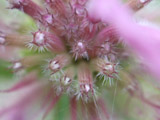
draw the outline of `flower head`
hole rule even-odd
[[[132,20],[131,14],[142,8],[152,0],[139,0],[141,1],[132,0],[124,6],[119,2],[115,0],[110,1],[108,0],[95,0],[91,1],[87,0],[44,0],[38,4],[30,0],[8,0],[10,4],[10,10],[17,9],[31,17],[36,22],[37,30],[30,31],[30,34],[25,35],[14,29],[10,32],[4,31],[0,32],[0,45],[6,48],[6,54],[8,50],[7,47],[12,45],[13,49],[19,48],[18,50],[20,55],[15,58],[17,60],[12,60],[10,69],[16,74],[22,70],[25,72],[21,75],[22,79],[25,73],[31,78],[24,79],[10,89],[0,91],[3,93],[7,93],[32,87],[34,88],[31,92],[30,89],[28,94],[14,105],[1,111],[0,110],[0,115],[5,116],[7,113],[9,117],[7,120],[12,118],[20,120],[36,119],[37,116],[42,113],[42,119],[45,119],[54,106],[66,95],[70,102],[71,119],[76,120],[79,113],[84,114],[84,119],[89,120],[102,120],[112,118],[116,119],[119,114],[113,114],[113,105],[111,112],[107,109],[111,107],[106,107],[102,93],[106,94],[111,89],[116,86],[113,99],[115,99],[117,87],[117,84],[120,83],[119,88],[127,91],[131,97],[137,98],[147,104],[152,108],[159,109],[159,105],[155,104],[146,98],[136,81],[135,74],[138,74],[139,67],[135,67],[135,70],[127,66],[125,62],[131,61],[133,65],[135,60],[130,60],[131,56],[131,52],[126,47],[123,42],[125,42],[145,59],[152,72],[159,73],[159,66],[157,69],[156,65],[160,66],[158,51],[159,37],[159,30],[141,26],[136,23]],[[30,114],[27,110],[38,102],[38,108],[34,111],[36,115]],[[40,74],[39,80],[28,73],[35,71]],[[119,67],[121,63],[126,71]],[[150,39],[156,40],[153,43]],[[77,109],[79,104],[81,109]],[[10,61],[7,57],[5,60]],[[124,78],[122,82],[120,78]],[[105,83],[109,83],[109,87]],[[155,64],[149,64],[153,62]]]

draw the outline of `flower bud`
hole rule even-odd
[[[93,95],[93,80],[91,72],[88,67],[87,65],[86,67],[84,63],[82,66],[80,66],[78,73],[78,79],[80,88],[80,92],[82,96],[85,95],[88,97],[89,93],[91,92]]]
[[[108,60],[104,58],[104,59],[99,58],[97,61],[97,64],[98,70],[100,73],[99,72],[98,76],[101,75],[106,75],[107,77],[114,78],[114,74],[117,74],[116,69],[116,64],[108,61]]]
[[[32,17],[37,20],[40,20],[41,16],[42,15],[38,13],[43,13],[44,11],[42,8],[35,3],[30,0],[9,0],[10,4],[11,2],[12,8],[11,6],[12,9],[15,8],[20,10]]]
[[[23,69],[31,67],[38,65],[42,63],[42,56],[36,55],[32,56],[27,56],[22,58],[18,60],[12,61],[12,63],[13,65],[9,68],[13,69],[14,72],[17,72]]]
[[[32,33],[33,35],[33,40],[30,42],[29,42],[27,46],[31,49],[34,47],[36,47],[37,50],[37,47],[39,51],[44,51],[46,48],[47,50],[50,49],[52,51],[59,52],[64,50],[65,48],[64,49],[64,44],[62,42],[58,37],[51,33],[39,30],[40,31],[38,31],[34,33]]]
[[[79,4],[84,5],[87,1],[88,0],[77,0]]]
[[[76,15],[83,17],[85,17],[87,14],[87,12],[84,6],[79,4],[74,4],[73,7],[75,11]]]
[[[56,12],[60,15],[61,15],[65,16],[66,10],[66,8],[64,2],[61,0],[45,0],[45,1],[52,10]]]
[[[42,31],[38,31],[34,33],[33,36],[34,36],[33,39],[33,43],[37,45],[38,46],[44,46],[46,44],[45,35]]]
[[[88,44],[87,41],[81,41],[83,40],[79,41],[75,41],[74,45],[73,45],[72,49],[71,53],[72,51],[74,58],[75,56],[75,60],[77,60],[77,59],[82,57],[88,60],[89,58],[87,49],[88,49],[87,46],[88,48]]]
[[[59,55],[54,58],[54,59],[49,62],[49,68],[52,72],[52,74],[53,74],[60,70],[64,67],[69,64],[70,60],[69,56],[62,54],[64,55]]]
[[[96,56],[102,57],[107,56],[110,54],[112,54],[112,53],[114,49],[113,50],[113,45],[108,42],[105,43],[100,46],[96,48],[99,48],[94,52],[96,52]]]
[[[54,15],[50,13],[50,12],[47,8],[46,11],[42,13],[41,12],[39,13],[41,18],[40,17],[39,22],[43,25],[41,26],[46,28],[44,29],[48,29],[47,30],[53,26],[53,23]]]
[[[74,73],[73,69],[70,68],[66,70],[64,74],[60,80],[62,85],[67,86],[71,84],[73,80],[74,76]]]
[[[48,24],[52,24],[53,22],[53,18],[52,14],[44,14],[43,16],[44,22],[45,20]]]
[[[71,83],[72,79],[70,77],[66,76],[65,76],[61,78],[61,83],[66,86],[67,85],[69,85]]]

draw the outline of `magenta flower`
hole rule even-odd
[[[144,104],[158,113],[160,105],[149,99],[149,97],[144,94],[139,81],[137,80],[141,74],[146,74],[145,71],[135,65],[135,60],[129,60],[132,56],[130,52],[123,43],[125,42],[142,58],[143,64],[147,64],[150,71],[159,77],[160,66],[159,49],[159,30],[151,27],[141,26],[134,21],[131,15],[142,8],[152,0],[140,1],[132,0],[128,2],[124,6],[119,2],[115,0],[95,0],[91,1],[85,0],[44,0],[36,3],[31,0],[8,0],[9,6],[9,10],[17,9],[31,17],[35,21],[37,28],[28,34],[22,34],[23,27],[15,28],[11,26],[9,27],[2,22],[0,25],[0,45],[5,50],[0,54],[0,58],[11,63],[9,67],[15,76],[19,75],[21,79],[17,84],[10,88],[5,90],[0,90],[2,94],[24,90],[25,96],[20,96],[19,100],[14,102],[15,104],[0,110],[0,119],[7,120],[29,120],[46,119],[50,112],[55,108],[54,112],[58,111],[57,105],[61,105],[60,101],[66,95],[69,102],[70,115],[67,116],[66,119],[76,120],[80,119],[87,120],[108,120],[119,119],[121,111],[117,108],[118,113],[114,113],[114,105],[116,94],[116,90],[121,91],[121,89],[126,90],[131,98],[136,98]],[[131,63],[131,65],[126,66],[127,61]],[[110,99],[113,98],[113,103],[109,103]],[[115,86],[115,92],[111,89]],[[153,118],[157,117],[157,113]],[[111,90],[110,94],[108,92]]]

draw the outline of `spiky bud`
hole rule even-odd
[[[64,48],[64,44],[62,42],[58,37],[51,33],[39,30],[36,32],[31,34],[33,34],[33,40],[26,45],[31,49],[34,47],[40,51],[44,51],[45,49],[58,52],[62,51],[66,48]]]
[[[32,43],[33,43],[38,46],[42,46],[46,45],[46,42],[45,35],[42,31],[38,31],[33,34],[33,39]]]
[[[86,58],[88,61],[89,57],[88,53],[87,49],[88,51],[88,46],[89,46],[87,41],[81,40],[79,41],[75,41],[74,45],[73,45],[72,49],[71,53],[72,51],[74,58],[75,56],[75,60],[77,60],[79,58]]]
[[[54,59],[49,62],[49,68],[52,72],[52,74],[53,74],[60,70],[64,67],[70,63],[70,58],[66,55],[59,55],[54,58]]]
[[[102,74],[107,76],[108,77],[114,78],[114,74],[117,74],[116,70],[117,64],[110,62],[105,58],[106,59],[98,59],[97,62],[97,66],[100,73],[98,74]]]
[[[88,67],[84,64],[82,64],[79,69],[78,74],[78,78],[80,90],[80,92],[78,96],[79,97],[80,97],[85,100],[90,99],[88,98],[92,96],[89,96],[94,94],[93,85],[93,80],[91,72]]]

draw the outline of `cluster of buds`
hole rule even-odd
[[[28,48],[37,50],[41,52],[48,52],[56,54],[54,58],[48,62],[47,69],[51,72],[50,76],[56,76],[56,74],[60,74],[58,78],[58,83],[61,89],[65,86],[70,86],[74,79],[78,81],[75,90],[81,93],[76,95],[81,96],[82,100],[84,95],[87,99],[95,93],[93,88],[94,84],[93,81],[94,77],[93,72],[99,73],[96,76],[102,79],[103,78],[105,83],[108,79],[110,84],[112,83],[113,79],[117,79],[118,73],[117,63],[118,59],[117,53],[121,54],[119,51],[116,51],[116,46],[120,44],[120,37],[118,36],[114,27],[102,22],[98,20],[93,19],[89,14],[86,6],[88,0],[72,0],[68,1],[58,0],[44,0],[45,10],[32,1],[30,0],[10,0],[12,7],[20,10],[32,17],[38,24],[38,29],[36,32],[32,32],[32,40],[24,39],[23,37],[14,42],[14,43],[10,40],[14,38],[9,36],[0,36],[1,44],[6,38],[9,44],[14,44],[23,46],[22,39],[27,43]],[[33,60],[33,63],[35,63],[33,59],[29,59],[23,58],[21,64],[21,65],[16,64],[11,68],[18,70],[22,68],[25,69],[29,66],[27,61]],[[72,67],[79,72],[69,72],[74,75],[65,75],[68,70],[68,67]],[[94,68],[92,71],[90,65],[80,65],[84,62],[90,63],[97,61],[93,64]],[[133,9],[136,6],[135,3],[138,4],[133,0],[127,4]],[[140,1],[139,4],[144,5],[150,1]],[[69,19],[72,17],[74,19]]]
[[[89,98],[93,98],[95,93],[93,80],[94,78],[93,72],[99,72],[98,76],[99,75],[114,79],[114,74],[117,74],[116,69],[116,64],[108,63],[104,60],[99,60],[109,56],[110,54],[114,54],[113,56],[117,56],[115,54],[114,45],[118,44],[114,29],[111,27],[107,27],[106,24],[96,20],[96,21],[90,18],[86,7],[87,0],[73,0],[69,1],[55,0],[45,0],[46,9],[41,8],[37,4],[30,0],[22,0],[16,1],[12,0],[11,2],[12,8],[20,9],[25,13],[32,17],[38,24],[39,29],[35,32],[32,32],[31,40],[25,38],[24,40],[28,47],[30,49],[34,48],[40,52],[48,52],[56,54],[54,58],[48,62],[47,69],[46,73],[51,73],[48,78],[52,81],[56,90],[58,95],[66,91],[69,91],[66,93],[72,93],[72,96],[77,95],[77,98],[83,98],[86,102]],[[27,58],[24,58],[18,62],[19,64],[14,63],[12,68],[18,71],[21,69],[26,69],[31,66],[38,65],[41,63],[38,59],[33,59],[32,55]],[[90,63],[90,62],[94,61],[94,58],[98,59],[98,65],[93,65],[98,67],[92,70],[92,72],[89,64],[84,65],[84,61]],[[16,43],[23,46],[20,39],[14,43]],[[69,70],[70,67],[78,71],[77,73]],[[7,37],[10,44],[13,37]],[[73,85],[73,81],[79,81],[74,83],[74,88]],[[39,58],[44,60],[44,56]],[[73,17],[72,21],[69,17]],[[37,60],[37,64],[35,61]]]
[[[67,93],[69,96],[73,97],[74,92],[74,88],[75,89],[73,85],[74,84],[73,77],[74,79],[74,74],[72,73],[74,73],[72,69],[67,69],[66,71],[62,72],[58,72],[52,75],[51,74],[50,81],[54,82],[53,83],[53,86],[55,90],[57,95],[59,95],[63,93]]]
[[[120,56],[122,57],[126,51],[123,51],[124,46],[120,39],[120,35],[115,24],[110,24],[110,20],[105,23],[91,15],[88,11],[87,5],[89,0],[42,0],[44,1],[39,3],[44,5],[44,7],[40,6],[31,0],[8,0],[11,5],[10,9],[17,9],[23,12],[33,18],[37,24],[37,30],[33,32],[29,35],[25,35],[18,33],[18,31],[11,33],[6,33],[4,34],[0,32],[0,45],[8,45],[12,46],[16,48],[20,48],[23,54],[21,59],[12,62],[13,65],[10,67],[14,72],[18,72],[22,70],[26,70],[26,73],[33,70],[39,72],[41,65],[47,64],[47,68],[45,67],[43,78],[50,80],[51,84],[51,89],[47,82],[44,85],[43,81],[41,86],[46,86],[36,90],[40,92],[42,88],[45,88],[49,97],[47,97],[45,103],[49,103],[48,107],[45,114],[47,114],[63,94],[67,94],[71,101],[71,105],[72,111],[76,104],[76,99],[83,103],[83,101],[88,102],[85,107],[89,114],[92,114],[88,117],[90,120],[94,119],[99,120],[99,115],[97,118],[96,106],[96,102],[100,103],[101,112],[106,115],[103,115],[104,119],[108,119],[108,114],[106,114],[106,110],[103,105],[103,101],[99,99],[96,95],[96,88],[104,89],[99,83],[101,83],[100,79],[103,80],[102,84],[109,82],[110,86],[112,85],[114,81],[118,80],[119,70],[117,61],[121,61]],[[126,5],[130,7],[133,11],[137,11],[152,0],[130,0]],[[131,96],[139,88],[136,82],[134,84],[130,84],[126,85],[126,89]],[[21,88],[30,84],[27,83],[18,85]],[[46,63],[43,62],[43,61],[50,58],[53,58]],[[76,120],[76,118],[73,114],[72,120]],[[29,55],[22,50],[25,49]],[[113,3],[108,0],[108,4]],[[143,101],[147,101],[142,96]],[[100,3],[103,2],[106,0],[101,0]],[[118,45],[121,48],[116,49]],[[26,49],[26,45],[30,50]],[[36,50],[32,52],[32,48]],[[50,99],[52,95],[53,100]],[[93,106],[94,110],[91,110]],[[122,48],[121,45],[123,50],[118,50]]]

